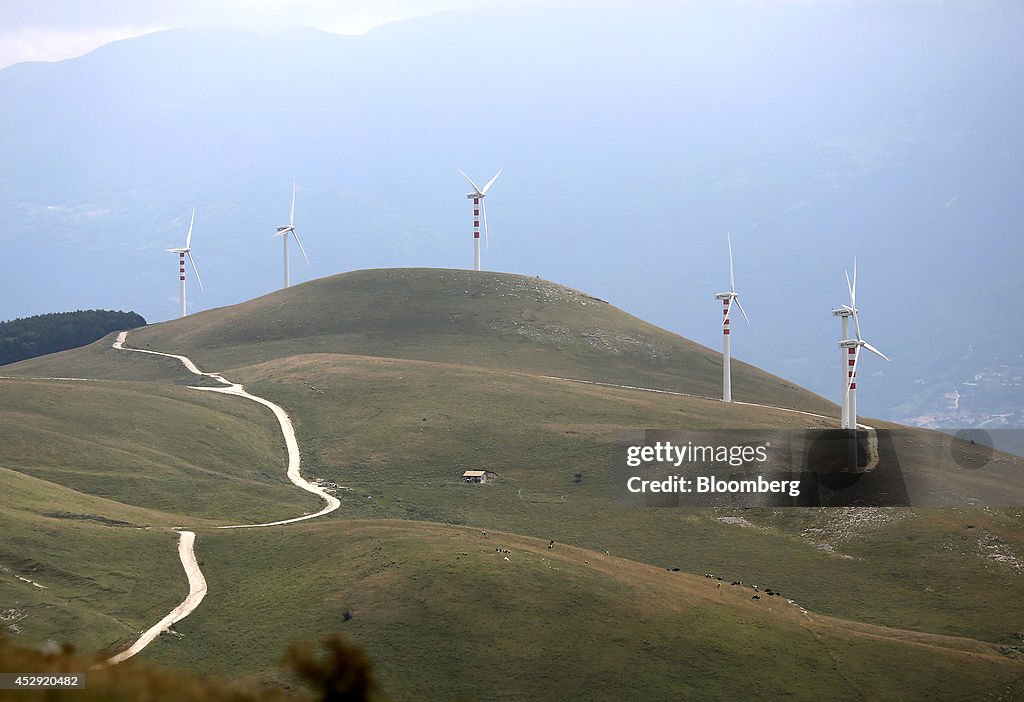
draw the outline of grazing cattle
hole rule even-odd
[[[755,595],[752,596],[752,600],[759,600],[760,598],[760,596],[755,594]]]

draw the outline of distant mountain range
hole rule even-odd
[[[292,262],[293,281],[352,269],[397,266],[471,266],[470,212],[458,166],[482,180],[506,168],[488,198],[490,237],[483,267],[555,279],[592,292],[641,317],[718,349],[720,310],[712,295],[728,285],[725,233],[734,238],[737,284],[752,323],[735,325],[733,355],[835,400],[839,384],[838,324],[829,311],[847,298],[843,273],[858,257],[858,296],[865,336],[894,360],[865,359],[859,401],[863,415],[929,424],[949,408],[949,393],[969,394],[971,411],[947,419],[973,425],[1008,412],[1007,426],[1021,426],[1020,358],[1004,360],[1024,343],[1013,305],[1024,296],[1021,276],[1022,108],[1024,7],[1014,3],[734,3],[566,4],[445,14],[387,25],[355,38],[300,28],[268,36],[223,29],[168,31],[110,44],[84,57],[52,64],[22,63],[0,71],[0,234],[7,256],[0,319],[85,307],[136,309],[150,320],[170,319],[177,311],[177,259],[163,249],[182,245],[192,206],[198,207],[193,247],[206,290],[188,281],[195,311],[245,300],[279,286],[281,255],[273,227],[287,221],[292,178],[298,182],[296,224],[312,263]]]

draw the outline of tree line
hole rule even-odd
[[[86,345],[95,341],[113,331],[131,329],[146,325],[145,318],[134,312],[99,310],[80,310],[72,312],[52,313],[0,322],[0,366],[22,360]]]

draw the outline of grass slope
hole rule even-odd
[[[190,520],[267,521],[294,516],[317,506],[318,500],[297,490],[287,481],[284,443],[277,422],[267,409],[240,398],[227,398],[172,385],[5,380],[0,398],[0,466],[121,503],[173,513]]]
[[[803,613],[778,596],[753,602],[750,589],[731,586],[562,544],[548,550],[547,541],[491,531],[485,539],[478,529],[422,523],[370,520],[314,523],[252,535],[222,532],[201,534],[200,549],[209,564],[207,576],[219,605],[203,608],[178,625],[183,639],[164,637],[143,655],[149,659],[260,676],[275,666],[283,636],[310,638],[335,630],[365,648],[375,662],[386,692],[392,699],[779,699],[967,698],[990,692],[1024,692],[1024,665],[999,654],[996,646],[857,625]]]
[[[189,592],[177,555],[174,535],[167,531],[97,520],[95,505],[69,504],[66,493],[56,506],[82,511],[55,511],[42,514],[0,508],[3,538],[0,542],[0,613],[13,634],[33,643],[48,640],[74,643],[78,648],[90,652],[123,646],[136,634],[158,620]],[[0,472],[5,488],[12,482],[7,474]]]
[[[167,612],[189,592],[169,527],[261,521],[295,516],[316,507],[319,502],[286,481],[284,447],[276,421],[264,408],[238,398],[213,396],[170,384],[20,380],[0,380],[0,552],[0,617],[27,641],[66,640],[87,651],[121,647]]]

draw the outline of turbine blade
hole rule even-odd
[[[504,168],[500,168],[496,174],[484,187],[481,192],[481,194],[486,194],[490,188],[494,183],[500,175],[503,169]]]
[[[856,309],[856,294],[857,272],[857,267],[856,256],[854,259],[853,275],[853,279],[851,289],[851,306]]]
[[[740,302],[738,296],[733,300],[736,305],[738,305],[740,310],[748,325],[750,325],[749,319],[745,311]]]
[[[852,309],[853,303],[853,299],[854,295],[849,274],[849,272],[844,269],[844,276],[845,274],[848,289],[848,293],[851,299],[851,304],[848,308]]]
[[[202,283],[201,278],[193,258],[190,251],[186,253],[191,263],[197,279],[199,283],[202,290],[205,291],[204,287]]]
[[[295,182],[293,179],[293,194],[291,206],[290,217],[290,226],[294,226],[295,199],[296,189]]]
[[[889,358],[884,354],[867,342],[863,342],[863,346],[870,351],[881,357],[887,361],[891,362]]]
[[[193,208],[192,213],[190,224],[187,235],[186,246],[184,247],[187,251],[190,247],[190,245],[193,229],[194,220],[195,214],[195,208]]]
[[[733,257],[731,243],[731,235],[727,232],[727,236],[729,255],[730,279],[730,291],[735,293],[734,273],[733,262]]]
[[[469,183],[472,187],[474,191],[478,196],[483,194],[473,181],[470,179],[468,175],[464,173],[461,169],[457,169],[464,177]]]
[[[485,242],[485,248],[489,248],[488,228],[487,219],[486,207],[485,200],[481,200],[481,206],[483,221],[484,238]]]
[[[309,264],[309,260],[299,238],[296,230],[292,229],[291,232],[294,237],[308,266]]]
[[[859,323],[859,315],[856,310],[856,308],[853,308],[852,316],[854,323],[856,337],[859,342],[862,338]]]

